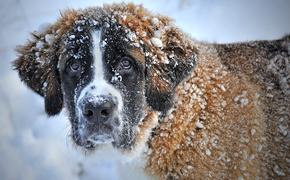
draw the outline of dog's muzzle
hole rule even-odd
[[[80,107],[79,109],[80,121],[77,123],[80,123],[82,128],[79,129],[78,136],[80,136],[76,141],[77,145],[86,146],[100,144],[105,144],[110,143],[114,141],[114,131],[120,127],[120,122],[118,108],[118,103],[117,98],[111,95],[102,95],[96,96],[90,95],[81,99],[78,105]]]

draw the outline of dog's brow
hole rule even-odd
[[[129,50],[128,48],[127,53],[133,57],[135,59],[142,64],[146,63],[145,62],[145,57],[143,53],[138,49],[134,48],[130,49]]]

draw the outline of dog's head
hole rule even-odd
[[[20,55],[14,63],[15,69],[19,71],[20,77],[27,85],[45,99],[45,109],[48,115],[54,115],[59,113],[63,107],[67,108],[72,128],[72,136],[75,143],[90,150],[100,144],[112,143],[117,148],[129,150],[135,145],[139,131],[138,126],[144,119],[149,112],[159,112],[164,115],[171,107],[175,88],[194,68],[196,51],[189,38],[173,25],[169,18],[158,15],[153,15],[140,6],[135,6],[131,4],[119,4],[100,8],[92,8],[74,11],[66,11],[56,23],[48,26],[44,32],[34,32],[32,40],[18,49]]]

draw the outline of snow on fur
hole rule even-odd
[[[143,54],[151,60],[153,68],[152,84],[160,91],[172,90],[175,95],[173,107],[164,118],[158,121],[156,112],[149,113],[139,126],[137,145],[148,146],[146,169],[151,173],[163,178],[214,178],[245,179],[253,177],[270,178],[290,176],[290,162],[289,124],[290,111],[289,92],[289,37],[276,41],[270,42],[266,41],[227,45],[217,45],[198,42],[190,38],[177,28],[168,17],[152,14],[141,6],[137,6],[130,4],[115,4],[113,5],[106,5],[102,8],[90,8],[82,10],[65,12],[57,22],[43,31],[33,33],[33,39],[18,50],[20,55],[15,62],[15,67],[20,73],[21,79],[36,92],[46,97],[59,92],[59,89],[54,89],[56,81],[56,66],[57,62],[56,53],[58,48],[58,43],[64,36],[69,37],[69,43],[83,43],[82,40],[76,40],[74,34],[68,34],[73,26],[79,32],[83,31],[83,26],[108,27],[124,28],[127,34],[124,38],[134,46],[140,48],[144,45],[148,48]],[[160,77],[167,73],[161,67],[178,59],[186,60],[195,58],[199,60],[193,72],[180,84],[175,88],[171,81]],[[81,57],[80,52],[72,56]],[[286,44],[286,48],[282,48],[281,44]],[[137,146],[135,150],[140,151]],[[175,61],[176,66],[180,65]]]

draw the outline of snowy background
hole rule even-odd
[[[126,164],[118,162],[118,154],[107,149],[92,155],[85,155],[81,153],[72,146],[68,137],[69,129],[68,121],[63,114],[53,118],[47,118],[44,112],[42,99],[24,86],[19,80],[16,72],[12,71],[10,62],[16,58],[14,47],[25,42],[30,32],[37,29],[40,24],[55,21],[59,15],[60,10],[67,8],[83,8],[89,6],[101,5],[105,2],[118,2],[109,0],[89,0],[83,1],[75,0],[0,0],[0,108],[0,180],[40,179],[45,180],[51,179],[55,180],[66,179],[135,179],[134,176],[139,176],[135,170],[126,166]],[[223,0],[218,1],[210,0],[165,0],[143,1],[131,0],[131,2],[140,3],[152,11],[170,16],[176,20],[176,24],[193,37],[199,40],[204,40],[212,42],[229,42],[262,39],[274,39],[290,33],[290,0],[245,0],[241,1]]]

